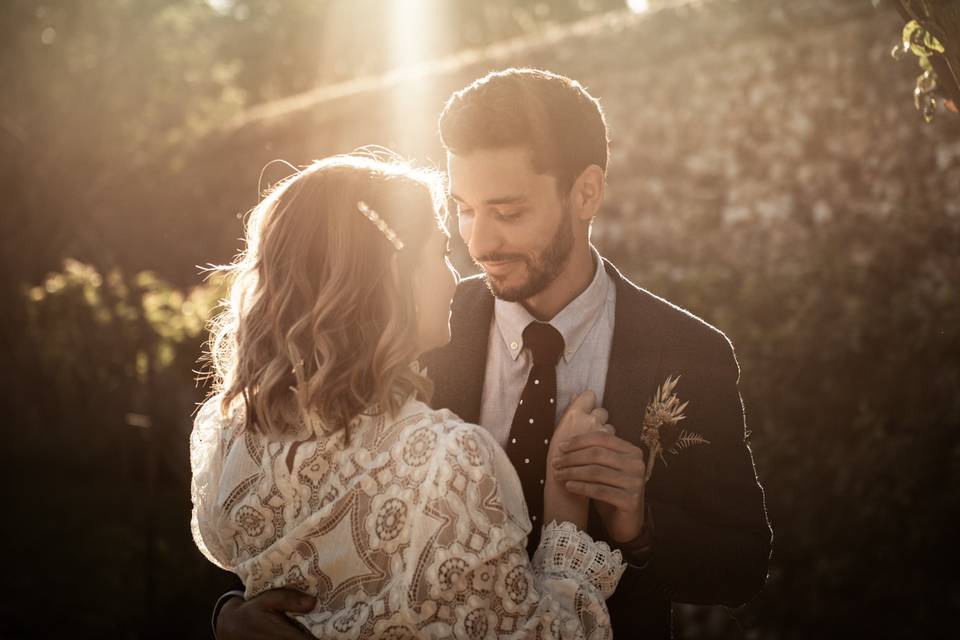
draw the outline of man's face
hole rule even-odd
[[[495,296],[508,301],[521,301],[535,296],[551,284],[564,268],[574,243],[573,220],[565,198],[560,195],[555,177],[534,172],[530,151],[521,147],[477,150],[462,156],[447,154],[450,194],[457,207],[460,234],[467,246],[472,260],[485,272],[487,285]]]

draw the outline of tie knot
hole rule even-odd
[[[531,351],[535,366],[555,367],[564,349],[564,340],[559,331],[549,324],[535,321],[530,323],[523,331],[524,346]]]

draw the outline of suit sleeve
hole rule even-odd
[[[767,517],[763,491],[756,474],[751,450],[747,441],[743,407],[738,388],[739,368],[729,341],[722,337],[707,367],[689,367],[677,388],[677,393],[681,400],[689,399],[685,427],[707,438],[711,443],[685,449],[677,455],[665,454],[669,471],[661,460],[653,473],[670,474],[670,490],[652,493],[648,499],[652,521],[652,551],[648,567],[674,601],[696,604],[741,605],[756,595],[765,583],[772,542],[772,533]]]

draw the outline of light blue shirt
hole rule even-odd
[[[557,421],[561,418],[573,394],[593,390],[601,407],[609,362],[615,315],[616,293],[614,282],[607,272],[597,251],[593,248],[595,273],[589,286],[548,322],[564,337],[565,351],[557,366]],[[502,446],[506,445],[515,411],[532,366],[532,357],[529,350],[523,348],[522,332],[528,324],[537,320],[521,303],[497,299],[488,339],[488,352],[482,398],[480,422]]]

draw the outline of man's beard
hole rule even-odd
[[[485,275],[485,283],[494,296],[508,302],[516,302],[532,298],[547,288],[557,277],[565,266],[571,253],[573,244],[573,234],[571,222],[570,208],[564,205],[559,225],[547,247],[538,255],[532,258],[522,254],[492,254],[484,256],[476,262],[487,261],[492,262],[514,260],[523,262],[527,266],[528,279],[524,284],[512,288],[500,287],[490,275]]]

